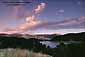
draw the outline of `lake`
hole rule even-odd
[[[40,41],[41,44],[46,45],[47,48],[49,45],[50,48],[54,48],[58,46],[59,44],[60,46],[60,42],[50,41]],[[81,43],[78,41],[65,41],[62,43],[66,44],[77,43]]]

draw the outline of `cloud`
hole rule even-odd
[[[41,21],[35,19],[37,18],[33,15],[32,16],[26,17],[25,21],[26,20],[27,21],[23,24],[18,25],[14,28],[9,27],[11,28],[5,28],[7,29],[3,30],[9,33],[21,33],[32,29],[37,27],[37,26],[41,25]]]
[[[11,16],[17,20],[21,20],[30,15],[30,11],[29,10],[24,7],[26,6],[13,6],[13,8],[11,10]]]
[[[10,16],[15,19],[18,20],[22,20],[31,14],[31,10],[28,9],[27,6],[21,5],[17,5],[15,6],[11,6],[13,7],[9,6],[11,10],[10,12]],[[17,2],[26,2],[24,0],[20,0]]]
[[[62,9],[58,9],[57,7],[56,15],[59,16],[57,15],[62,15],[65,11]]]
[[[25,11],[26,9],[23,9],[22,11],[21,8],[24,8],[20,6],[16,6],[14,10],[15,15],[17,15],[18,13],[20,13],[20,12],[24,12],[24,14],[26,16],[24,19],[25,20],[25,23],[17,25],[15,27],[10,27],[8,26],[7,28],[4,29],[4,32],[7,32],[7,33],[23,33],[23,32],[27,32],[29,30],[37,28],[37,29],[43,27],[43,28],[48,28],[48,29],[62,29],[62,28],[75,27],[75,26],[80,26],[81,25],[81,23],[85,23],[85,17],[84,16],[81,17],[76,19],[77,18],[67,19],[62,21],[54,21],[54,22],[44,22],[37,19],[37,14],[40,13],[45,8],[46,4],[45,3],[40,3],[40,5],[37,6],[38,7],[32,10],[35,12],[29,16],[29,15],[26,14],[26,11]],[[64,10],[59,10],[60,13],[63,13],[64,12]],[[20,11],[21,10],[21,11]]]
[[[45,8],[46,4],[45,3],[41,3],[41,4],[37,6],[38,7],[34,9],[34,11],[36,14],[39,13]]]
[[[4,28],[8,27],[8,24],[3,22],[4,21],[0,21],[0,30],[1,32]]]
[[[32,29],[36,27],[40,24],[40,21],[31,21],[33,22],[21,24],[16,26],[15,28],[10,28],[12,27],[5,28],[4,32],[11,33],[20,33],[25,32]]]
[[[37,16],[33,15],[36,13],[37,14],[42,11],[45,7],[46,6],[45,3],[40,3],[42,4],[38,5],[36,9],[34,9],[35,12],[31,15],[26,17],[25,19],[25,23],[23,24],[18,25],[14,28],[8,28],[4,30],[7,31],[9,33],[19,33],[27,31],[40,26],[43,26],[43,23],[41,21],[37,20]],[[16,10],[14,12],[17,14],[20,10],[22,7],[20,6],[15,7]]]
[[[56,22],[49,22],[47,28],[48,29],[62,29],[66,28],[64,29],[73,28],[85,28],[85,24],[84,26],[85,22],[85,16],[83,16],[79,18],[74,18],[66,19],[62,21]]]
[[[64,13],[64,11],[65,10],[61,9],[57,12]]]
[[[33,15],[31,16],[30,16],[26,18],[26,22],[31,22],[35,21],[36,17]]]
[[[40,23],[39,21],[33,21],[33,22],[22,24],[16,27],[18,31],[24,32],[32,29],[38,26]]]
[[[33,15],[34,16],[30,16],[26,18],[26,23],[18,25],[14,28],[9,28],[5,29],[6,32],[11,33],[22,33],[27,31],[33,29],[37,28],[38,29],[42,27],[45,29],[53,29],[51,30],[56,29],[62,29],[75,28],[84,28],[85,21],[85,17],[83,16],[79,17],[81,18],[76,18],[68,19],[61,21],[59,21],[55,22],[57,21],[53,22],[45,22],[37,20],[36,21],[36,17]]]

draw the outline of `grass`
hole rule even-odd
[[[0,49],[0,57],[52,57],[50,55],[39,53],[35,53],[35,52],[24,49],[16,49],[9,48],[5,49]]]

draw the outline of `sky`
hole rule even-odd
[[[0,28],[0,33],[10,33],[8,34],[15,33],[21,33],[36,34],[45,34],[43,33],[47,34],[45,33],[49,34],[54,33],[59,34],[72,33],[85,32],[85,1],[83,0],[0,0],[0,24],[1,30]],[[10,3],[10,2],[14,2],[15,3]],[[16,2],[20,2],[21,3],[16,3]],[[2,3],[5,2],[7,3]],[[30,3],[27,3],[28,2]]]

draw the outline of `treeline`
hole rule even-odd
[[[36,46],[40,46],[38,45],[42,46],[41,45],[38,40],[38,39],[31,38],[29,39],[22,38],[16,37],[12,37],[0,36],[0,48],[18,48],[25,49],[23,48],[28,49],[29,48],[30,49]]]
[[[57,36],[57,35],[51,39],[53,40],[51,41],[72,41],[70,40],[77,41],[85,41],[85,32],[81,32],[83,33],[73,33],[62,35]]]

